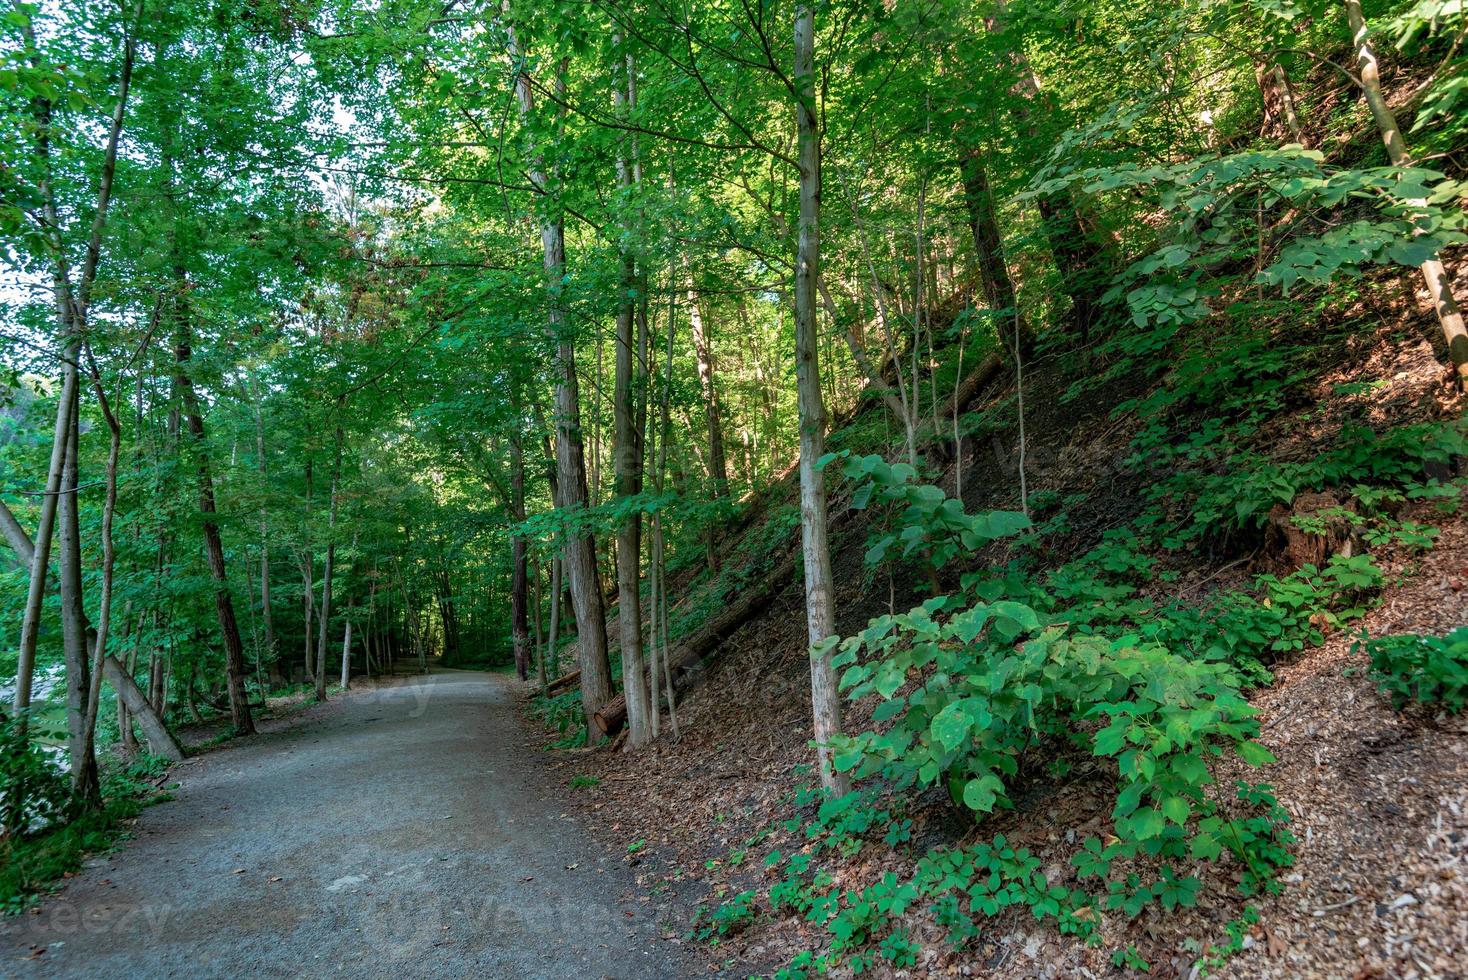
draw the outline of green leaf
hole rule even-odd
[[[952,751],[966,739],[972,727],[972,719],[960,702],[953,702],[944,707],[933,719],[930,725],[930,735],[946,751]]]
[[[1167,819],[1178,825],[1185,825],[1191,813],[1191,806],[1185,798],[1178,796],[1169,796],[1162,802],[1161,811]]]
[[[1162,811],[1155,808],[1140,808],[1130,817],[1129,824],[1131,835],[1140,840],[1146,840],[1160,836],[1166,830],[1166,819]]]
[[[1255,741],[1242,741],[1235,746],[1236,753],[1241,760],[1251,766],[1261,766],[1275,763],[1277,759],[1267,748]]]
[[[963,790],[963,800],[966,807],[977,812],[991,812],[997,800],[997,794],[1003,790],[1003,782],[996,774],[989,773],[968,781]]]

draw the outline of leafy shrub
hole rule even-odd
[[[1406,634],[1363,639],[1356,648],[1364,647],[1370,658],[1372,676],[1383,692],[1391,696],[1394,707],[1399,709],[1411,700],[1426,704],[1440,704],[1450,712],[1460,712],[1468,703],[1468,626],[1456,628],[1445,636]]]
[[[1035,610],[1015,602],[981,603],[944,616],[951,599],[932,600],[902,615],[877,617],[864,632],[842,643],[834,662],[846,668],[840,683],[852,700],[874,694],[883,700],[873,715],[875,722],[894,721],[892,727],[838,739],[835,764],[862,777],[881,774],[898,787],[946,785],[952,796],[977,814],[1008,805],[1008,793],[1025,750],[1040,738],[1085,749],[1095,756],[1117,759],[1120,790],[1114,812],[1119,835],[1145,849],[1171,826],[1184,827],[1194,815],[1210,816],[1214,809],[1203,793],[1210,780],[1205,762],[1228,746],[1253,765],[1270,761],[1267,751],[1251,740],[1259,729],[1227,666],[1185,658],[1133,637],[1070,636],[1062,624],[1043,629]],[[898,695],[911,679],[918,682],[910,694]],[[863,650],[872,655],[865,664],[857,661]]]
[[[1022,513],[1001,511],[967,514],[960,500],[950,497],[938,486],[917,483],[917,471],[907,463],[889,464],[879,455],[848,457],[844,453],[825,456],[823,465],[844,457],[843,474],[857,484],[851,499],[851,507],[863,510],[874,501],[887,506],[898,528],[877,535],[870,543],[865,559],[869,565],[878,565],[899,549],[902,558],[919,557],[931,569],[941,569],[959,555],[971,553],[999,538],[1015,535],[1031,527],[1029,519]]]
[[[751,890],[746,890],[710,909],[706,907],[700,909],[694,921],[691,937],[698,940],[714,942],[742,931],[754,921],[756,893]]]
[[[61,802],[68,791],[67,780],[54,766],[41,780],[54,822],[29,834],[10,834],[0,839],[0,912],[13,915],[22,911],[66,873],[77,870],[88,855],[113,848],[121,837],[120,822],[137,815],[145,806],[170,798],[155,788],[156,779],[168,768],[165,760],[144,755],[118,769],[108,770],[102,775],[102,807],[74,815]],[[15,764],[13,753],[37,751],[21,742],[12,743],[13,729],[7,731],[2,763],[12,771]]]

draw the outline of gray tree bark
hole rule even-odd
[[[530,182],[550,198],[540,231],[547,285],[547,327],[556,348],[555,408],[557,471],[562,506],[568,513],[586,508],[588,499],[587,479],[581,428],[574,337],[566,324],[560,289],[565,266],[564,224],[555,204],[556,195],[536,151],[531,163]],[[594,538],[588,531],[568,541],[565,563],[570,581],[578,638],[582,700],[588,741],[595,739],[593,718],[597,710],[612,698],[604,607]],[[510,53],[517,66],[515,90],[522,122],[530,123],[534,116],[533,88],[514,29],[509,30]]]
[[[621,294],[616,320],[616,344],[614,364],[613,431],[614,477],[617,495],[624,500],[638,496],[642,486],[643,454],[642,435],[638,421],[642,414],[638,402],[645,389],[644,363],[637,356],[638,339],[635,335],[637,278],[636,259],[629,244],[635,230],[632,221],[624,219],[621,255]],[[642,641],[641,606],[641,514],[632,508],[616,534],[616,557],[619,633],[622,663],[623,692],[628,706],[629,740],[633,746],[644,746],[650,738],[649,695]],[[618,180],[625,194],[629,194],[636,184],[629,136],[624,136],[617,162]],[[623,115],[635,108],[635,70],[628,56],[625,83],[614,91],[614,103]]]
[[[793,74],[797,93],[797,117],[800,215],[797,243],[794,298],[800,446],[799,473],[808,634],[811,651],[811,688],[813,727],[823,785],[840,795],[849,789],[847,780],[834,768],[828,742],[841,731],[841,702],[827,641],[835,631],[834,591],[827,534],[827,505],[823,472],[818,464],[824,452],[826,421],[818,359],[817,290],[820,274],[820,229],[821,136],[815,102],[814,15],[809,2],[801,2],[795,9]]]

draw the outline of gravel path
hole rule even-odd
[[[526,744],[507,677],[466,672],[443,672],[397,685],[357,692],[278,724],[275,729],[175,767],[176,799],[145,811],[123,851],[97,860],[34,913],[0,924],[0,977],[603,977],[632,978],[689,976],[677,944],[660,941],[654,917],[621,862],[603,852],[558,805],[540,753]]]

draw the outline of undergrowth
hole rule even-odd
[[[68,787],[67,776],[48,761],[31,759],[19,764],[7,745],[5,777],[8,790],[21,764],[27,769],[23,780],[31,805],[26,812],[34,832],[15,831],[0,838],[0,914],[13,915],[22,912],[69,874],[79,870],[87,856],[112,850],[127,837],[124,824],[148,806],[171,798],[156,788],[157,780],[168,769],[166,760],[145,755],[103,769],[101,806],[74,814],[65,804]]]
[[[837,966],[859,973],[879,963],[900,969],[917,961],[912,915],[921,912],[959,948],[981,934],[983,921],[1015,909],[1092,944],[1106,942],[1108,921],[1198,905],[1205,890],[1231,880],[1242,899],[1279,888],[1277,874],[1294,860],[1288,819],[1267,782],[1214,777],[1226,753],[1248,768],[1272,763],[1246,692],[1271,680],[1270,665],[1349,625],[1371,608],[1386,579],[1368,550],[1389,546],[1409,554],[1432,547],[1435,529],[1399,518],[1402,504],[1424,500],[1455,513],[1464,485],[1428,477],[1468,449],[1462,420],[1405,426],[1379,433],[1348,427],[1312,461],[1278,463],[1261,456],[1238,475],[1236,452],[1217,467],[1221,435],[1170,444],[1144,426],[1131,466],[1159,451],[1168,456],[1167,475],[1150,484],[1148,508],[1075,559],[1048,570],[1035,558],[1047,535],[1066,533],[1065,523],[1011,512],[970,513],[908,465],[841,452],[828,457],[853,485],[852,505],[874,511],[866,564],[904,563],[932,582],[958,580],[958,585],[906,612],[879,616],[854,637],[833,637],[814,652],[833,651],[846,698],[871,706],[871,724],[834,742],[835,765],[855,777],[857,790],[836,799],[805,789],[789,802],[816,812],[784,827],[807,841],[795,853],[769,852],[767,901],[748,888],[702,911],[693,936],[718,943],[741,931],[763,914],[800,917],[824,939],[776,974],[792,978],[819,975]],[[1103,831],[1076,840],[1067,853],[1039,855],[1000,836],[918,852],[909,875],[890,872],[860,888],[837,888],[832,870],[868,848],[906,849],[913,834],[908,802],[937,790],[978,823],[1043,786],[1079,780],[1108,787],[1110,812]],[[1339,487],[1351,505],[1291,520],[1305,534],[1326,534],[1325,522],[1345,526],[1354,548],[1289,572],[1254,574],[1243,585],[1196,594],[1178,589],[1177,556],[1194,554],[1201,543],[1256,532],[1275,506],[1326,487]],[[1442,638],[1396,637],[1367,641],[1377,679],[1400,702],[1410,697],[1460,710],[1468,691],[1468,630]],[[1228,936],[1198,946],[1200,971],[1216,968],[1234,953],[1255,909],[1246,903]],[[1138,969],[1145,961],[1131,945],[1111,950],[1116,964]]]

